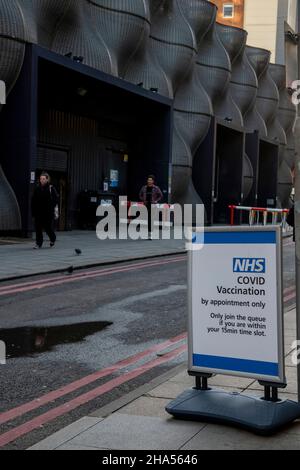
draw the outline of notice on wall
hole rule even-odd
[[[203,249],[190,252],[190,269],[189,292],[190,300],[189,345],[189,369],[194,372],[219,373],[251,377],[272,382],[284,382],[282,293],[281,268],[281,227],[234,228],[208,229],[199,237],[195,234],[193,243],[203,243]]]
[[[117,170],[112,170],[111,168],[110,173],[110,187],[113,188],[117,188],[119,184],[119,171]]]

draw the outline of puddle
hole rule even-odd
[[[26,356],[36,353],[40,353],[51,350],[57,345],[81,342],[85,340],[86,337],[92,335],[101,331],[112,324],[111,322],[92,322],[88,323],[84,323],[47,327],[26,327],[10,329],[0,329],[0,340],[4,341],[6,345],[6,354],[7,358],[14,358]]]

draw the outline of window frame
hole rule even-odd
[[[230,19],[234,18],[235,8],[234,9],[235,5],[232,3],[224,3],[223,6],[223,18],[226,19]],[[225,17],[225,11],[226,7],[228,8],[229,6],[232,10],[232,14],[231,16],[227,15]]]

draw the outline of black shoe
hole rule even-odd
[[[55,243],[56,242],[50,242],[50,248],[54,247]]]

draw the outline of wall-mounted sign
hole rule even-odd
[[[110,187],[113,188],[117,188],[119,185],[119,171],[117,170],[110,170]]]

